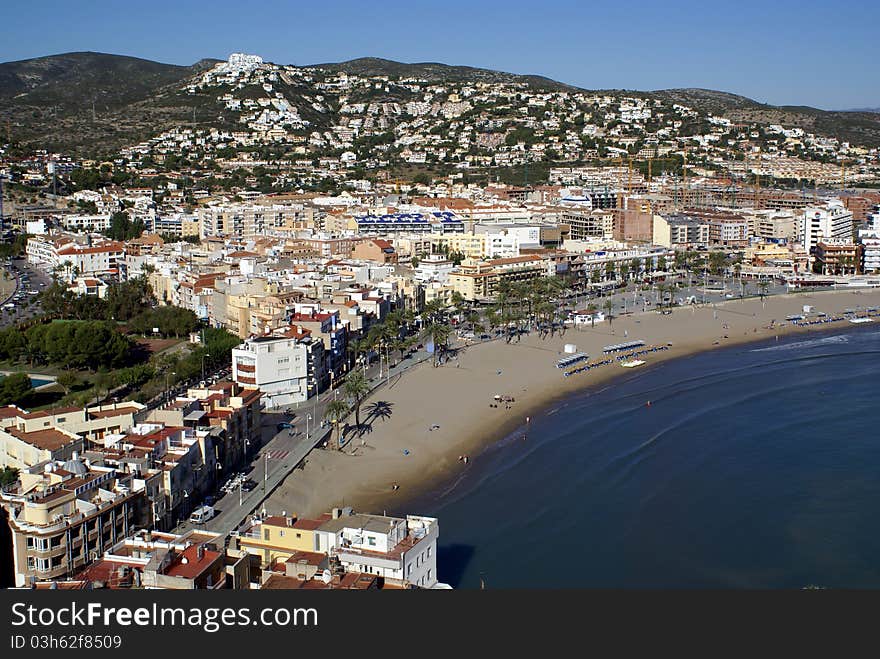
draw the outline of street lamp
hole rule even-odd
[[[311,421],[312,417],[310,413],[306,415],[306,440],[308,444],[309,438],[309,422]]]
[[[165,392],[166,400],[170,398],[169,383],[169,375],[176,376],[176,372],[170,372],[170,374],[167,370],[165,374],[166,388]]]
[[[202,381],[206,380],[205,379],[205,359],[206,357],[210,357],[210,353],[205,353],[202,357]]]

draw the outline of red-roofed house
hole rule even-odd
[[[393,263],[397,263],[398,258],[394,248],[391,242],[387,240],[377,238],[360,242],[355,245],[351,254],[351,258],[377,262],[382,264]]]

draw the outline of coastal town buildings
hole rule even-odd
[[[333,571],[367,575],[380,579],[380,583],[405,587],[433,588],[438,586],[437,563],[437,542],[439,535],[439,524],[436,518],[412,515],[403,518],[352,512],[351,508],[338,508],[316,519],[301,519],[285,516],[269,516],[248,521],[234,537],[241,549],[259,558],[263,568],[270,570],[269,579],[274,578],[273,566],[280,564],[286,577],[304,582],[324,574],[329,578]],[[302,585],[293,583],[289,586],[297,588]]]

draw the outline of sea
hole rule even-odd
[[[455,480],[406,503],[404,511],[439,517],[438,578],[456,588],[773,589],[880,588],[880,331],[873,325],[721,349],[636,369],[602,388],[585,389],[555,404],[476,456]]]

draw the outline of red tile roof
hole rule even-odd
[[[165,571],[165,575],[169,576],[189,579],[193,579],[197,577],[210,567],[213,562],[221,556],[220,552],[210,550],[206,548],[201,559],[198,558],[199,545],[192,545],[184,550],[171,564]],[[182,562],[185,557],[186,563]]]

